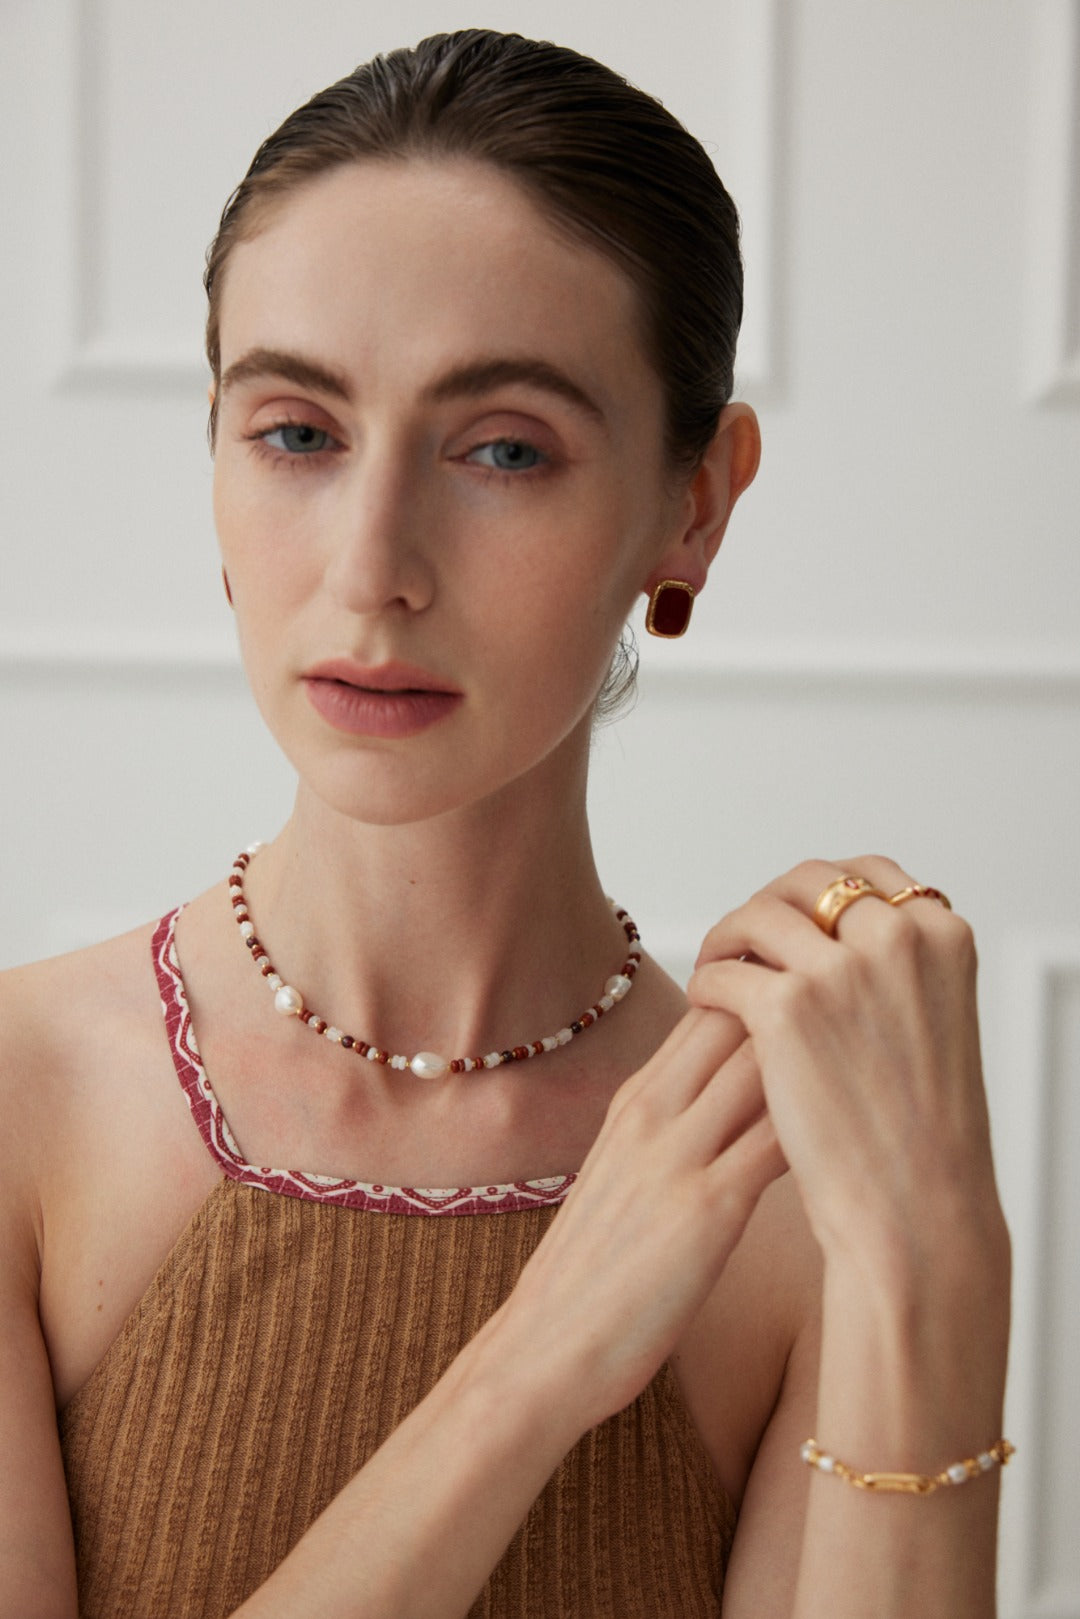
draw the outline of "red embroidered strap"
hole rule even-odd
[[[573,1174],[490,1186],[447,1188],[408,1188],[329,1177],[308,1172],[251,1166],[243,1157],[203,1067],[192,1024],[175,944],[175,923],[182,907],[178,907],[161,919],[153,936],[152,951],[166,1029],[174,1065],[195,1122],[210,1153],[226,1175],[246,1185],[281,1194],[353,1208],[389,1213],[431,1215],[497,1214],[561,1203],[577,1177]]]

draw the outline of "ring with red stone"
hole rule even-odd
[[[847,875],[832,881],[818,896],[813,909],[812,918],[819,928],[829,937],[835,937],[839,918],[848,906],[865,897],[875,897],[887,901],[888,897],[873,884],[864,878]]]
[[[946,895],[936,888],[919,884],[912,884],[888,897],[888,902],[892,905],[898,905],[916,897],[926,897],[936,900],[947,909],[951,910],[952,906]]]

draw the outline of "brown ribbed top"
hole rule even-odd
[[[536,1204],[547,1182],[500,1189],[481,1189],[500,1212],[425,1213],[423,1192],[378,1187],[377,1196],[403,1192],[409,1212],[386,1212],[395,1202],[330,1193],[273,1186],[273,1171],[225,1165],[225,1174],[174,1247],[101,1363],[61,1414],[60,1427],[75,1532],[81,1619],[225,1619],[266,1579],[325,1506],[422,1398],[510,1290],[560,1204]],[[542,1491],[471,1611],[488,1619],[686,1619],[717,1615],[735,1516],[666,1364],[635,1402],[579,1440]],[[155,938],[166,1015],[178,1068],[204,1136],[191,1086],[206,1104],[212,1098],[186,1018],[170,931]],[[452,1208],[477,1208],[459,1194]],[[160,964],[171,957],[167,984]]]

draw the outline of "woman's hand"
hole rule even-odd
[[[828,884],[847,874],[865,878],[889,897],[915,881],[888,858],[869,856],[839,863],[809,860],[770,884],[709,931],[687,991],[693,1005],[734,1014],[746,1030],[763,1082],[769,1112],[824,1255],[879,1267],[894,1258],[917,1265],[950,1239],[997,1234],[1002,1224],[993,1175],[976,1014],[976,952],[970,926],[934,898],[916,897],[895,906],[869,895],[846,906],[831,938],[812,920],[815,901]]]
[[[653,1056],[613,1097],[603,1125],[559,1214],[524,1268],[511,1295],[493,1320],[508,1357],[521,1356],[555,1374],[559,1403],[574,1402],[582,1432],[623,1408],[641,1392],[676,1346],[714,1286],[763,1191],[786,1167],[764,1100],[758,1068],[740,1024],[723,1013],[690,1010]]]
[[[897,907],[870,896],[848,906],[832,939],[811,918],[815,901],[827,884],[846,874],[862,876],[891,896],[913,880],[890,860],[869,856],[840,865],[810,860],[769,885],[708,933],[688,990],[693,1007],[647,1064],[620,1088],[563,1209],[526,1266],[498,1321],[510,1344],[567,1370],[564,1380],[582,1400],[591,1426],[632,1400],[671,1353],[715,1284],[766,1186],[790,1164],[815,1235],[837,1276],[867,1275],[897,1295],[953,1242],[959,1264],[993,1262],[1007,1240],[993,1177],[975,1006],[976,956],[970,927],[933,898],[914,898]]]

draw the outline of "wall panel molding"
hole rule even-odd
[[[201,333],[194,331],[190,345],[168,338],[109,330],[102,314],[105,269],[104,236],[110,223],[100,184],[104,161],[102,133],[105,92],[104,30],[101,16],[104,0],[66,0],[65,21],[68,36],[62,52],[71,78],[68,148],[70,230],[68,260],[67,351],[56,380],[61,390],[77,392],[184,394],[205,389],[207,370],[201,351]]]
[[[1079,1075],[1071,1069],[1080,1056],[1080,930],[1046,928],[1012,937],[1005,955],[1010,1041],[1007,1115],[995,1121],[1008,1154],[999,1150],[999,1174],[1010,1196],[1014,1244],[1013,1350],[1011,1355],[1008,1429],[1020,1447],[1005,1487],[1011,1493],[1006,1520],[1016,1533],[1009,1560],[1010,1589],[1005,1609],[1010,1619],[1080,1619],[1080,1562],[1067,1503],[1075,1499],[1072,1451],[1080,1441],[1080,1397],[1073,1367],[1075,1340],[1068,1323],[1078,1310],[1075,1267],[1080,1259],[1080,1224],[1073,1166],[1080,1147]]]
[[[1025,392],[1032,404],[1080,407],[1080,0],[1037,0],[1033,10],[1033,46],[1030,85],[1032,135],[1030,159],[1026,342],[1024,358]]]
[[[70,245],[66,251],[68,291],[65,347],[56,381],[61,390],[82,393],[184,395],[206,387],[201,330],[193,329],[188,340],[173,333],[135,332],[108,322],[106,288],[109,231],[116,228],[103,187],[110,76],[105,0],[65,0],[58,51],[69,83],[66,199]],[[734,158],[749,290],[739,348],[738,383],[765,398],[776,382],[776,265],[779,206],[777,167],[782,129],[785,0],[759,0],[748,8],[729,0],[715,29],[725,48],[712,54],[704,40],[688,29],[700,52],[693,67],[710,80],[718,77],[737,137]],[[574,39],[573,8],[554,2],[540,7],[535,22],[537,33]],[[439,27],[465,26],[452,5]],[[508,27],[507,21],[470,17],[470,21]]]
[[[824,645],[820,640],[802,645],[788,643],[728,643],[722,648],[689,650],[673,644],[656,653],[650,647],[641,665],[641,682],[661,694],[707,696],[721,685],[726,689],[844,691],[859,697],[869,690],[907,694],[1070,701],[1080,699],[1080,653],[1019,646],[1008,649],[909,647],[902,645]],[[26,680],[85,680],[198,678],[232,684],[241,677],[238,652],[231,640],[123,633],[65,635],[54,630],[36,634],[0,633],[0,687]]]

